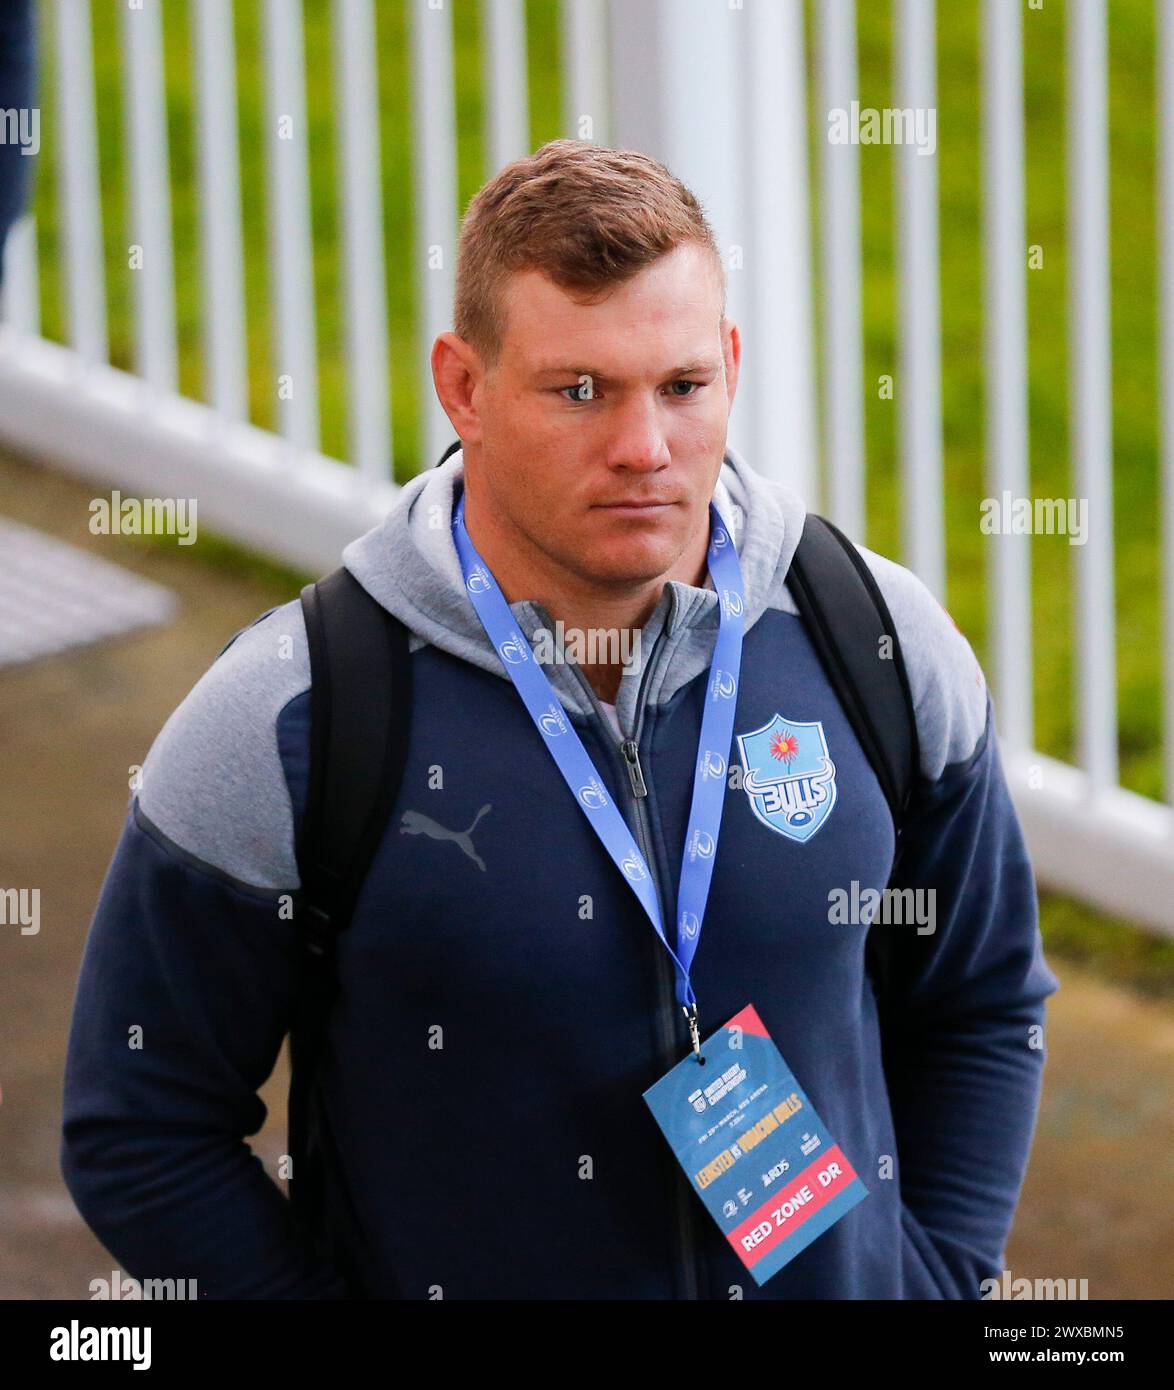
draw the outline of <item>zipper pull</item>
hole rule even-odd
[[[704,1059],[701,1054],[697,1005],[695,1001],[692,1006],[682,1006],[686,1016],[690,1032],[691,1044],[699,1063],[704,1063]]]
[[[638,797],[643,797],[647,795],[647,788],[643,777],[638,755],[637,743],[632,739],[623,739],[621,746],[623,755],[627,764],[634,795]]]

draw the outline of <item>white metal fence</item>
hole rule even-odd
[[[306,141],[305,56],[301,0],[263,0],[267,150],[267,202],[275,378],[283,383],[278,434],[248,423],[236,79],[231,0],[199,0],[189,6],[196,89],[205,400],[177,395],[175,289],[161,25],[174,19],[156,0],[121,8],[131,241],[144,249],[134,284],[135,372],[109,366],[89,0],[52,3],[53,80],[39,102],[57,143],[69,342],[52,343],[40,334],[35,231],[27,218],[10,237],[0,347],[0,439],[106,482],[153,495],[197,495],[206,525],[312,571],[332,567],[343,543],[375,522],[394,497],[389,385],[393,371],[418,373],[425,467],[453,436],[432,388],[428,350],[450,321],[457,223],[452,0],[403,0],[409,23],[418,324],[416,360],[389,362],[376,91],[375,8],[370,0],[332,0],[332,25],[349,428],[348,464],[321,454]],[[857,145],[819,142],[822,397],[817,396],[806,130],[810,121],[803,7],[795,0],[566,0],[560,5],[563,135],[647,150],[661,158],[702,198],[723,247],[743,254],[747,273],[730,277],[730,304],[747,352],[730,438],[756,466],[784,478],[858,537],[865,517],[859,169]],[[992,549],[992,676],[1009,776],[1042,880],[1166,931],[1174,931],[1174,810],[1118,786],[1110,424],[1105,0],[1068,0],[1071,444],[1079,493],[1098,520],[1077,556],[1079,766],[1064,765],[1033,750],[1029,537],[1004,535]],[[988,474],[991,495],[1030,496],[1027,443],[1022,8],[1018,0],[983,0],[981,13]],[[947,561],[943,504],[937,162],[907,144],[897,151],[901,557],[942,598]],[[1174,18],[1160,3],[1161,311],[1165,713],[1174,711]],[[488,174],[529,149],[524,0],[481,0]],[[914,112],[936,109],[934,0],[894,0],[894,106]],[[858,93],[855,0],[816,0],[813,10],[817,110],[849,109]],[[1174,788],[1174,739],[1167,739],[1165,788]],[[767,447],[785,429],[786,449]]]

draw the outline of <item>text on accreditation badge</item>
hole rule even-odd
[[[758,1286],[764,1283],[868,1195],[868,1191],[824,1125],[779,1052],[753,1005],[747,1005],[702,1044],[703,1065],[691,1053],[643,1095],[696,1192]]]

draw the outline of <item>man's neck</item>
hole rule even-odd
[[[544,556],[522,554],[519,547],[498,542],[493,528],[480,527],[478,515],[467,517],[467,528],[472,541],[494,576],[508,604],[527,599],[540,603],[556,623],[561,621],[564,631],[614,633],[619,650],[633,650],[639,633],[655,609],[669,579],[700,587],[705,585],[709,538],[708,515],[704,529],[692,539],[674,566],[655,579],[628,587],[583,586],[573,576],[550,565]],[[601,700],[614,704],[625,664],[620,662],[579,663],[581,670]]]

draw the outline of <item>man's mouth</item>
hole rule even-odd
[[[597,504],[600,508],[614,511],[620,513],[629,513],[635,515],[641,515],[652,514],[676,504],[670,501],[658,501],[638,502],[625,501],[615,503]]]

